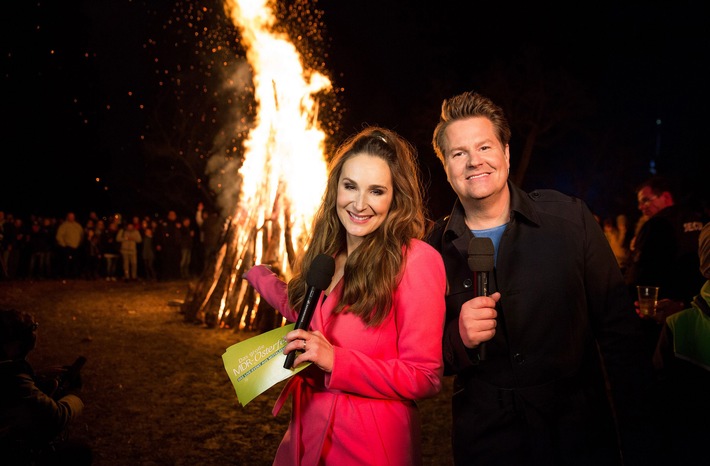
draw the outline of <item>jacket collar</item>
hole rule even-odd
[[[507,183],[510,193],[512,214],[511,219],[516,218],[531,223],[536,226],[540,224],[540,218],[535,208],[533,199],[540,196],[539,191],[534,191],[528,194],[508,181]],[[455,202],[446,224],[444,236],[450,240],[461,237],[465,238],[469,238],[471,234],[469,229],[465,222],[465,214],[464,209],[458,197]]]

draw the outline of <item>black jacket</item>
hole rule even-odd
[[[659,286],[659,298],[666,298],[683,301],[688,306],[697,292],[706,280],[699,271],[698,242],[704,220],[700,214],[676,204],[663,209],[644,223],[635,239],[635,246],[629,266],[626,279],[634,293],[636,285],[652,285]]]
[[[575,442],[583,442],[613,429],[599,354],[603,359],[619,413],[626,420],[638,391],[650,382],[651,364],[642,357],[639,320],[616,260],[599,224],[582,200],[551,190],[540,190],[526,193],[509,183],[512,215],[498,246],[496,264],[489,283],[490,293],[500,291],[496,336],[487,344],[486,361],[478,361],[478,350],[464,347],[458,331],[458,316],[462,304],[474,297],[472,274],[467,262],[468,244],[472,234],[465,224],[462,205],[457,200],[451,214],[435,224],[426,240],[442,253],[448,278],[447,313],[443,347],[446,375],[456,375],[453,406],[454,452],[459,464],[466,464],[465,457],[479,464],[557,464],[552,458],[561,455],[576,461]],[[607,452],[614,457],[615,440],[606,436]],[[486,454],[495,459],[497,448],[507,451],[506,456],[487,463]],[[595,446],[604,451],[603,442]],[[494,447],[496,436],[501,444]]]

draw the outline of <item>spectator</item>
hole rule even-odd
[[[116,237],[116,241],[120,244],[120,253],[123,259],[123,272],[125,281],[136,281],[138,276],[138,244],[142,242],[142,236],[133,223],[127,223],[124,228],[119,230]]]
[[[51,278],[51,263],[52,245],[53,239],[47,225],[38,221],[34,221],[29,232],[27,245],[30,257],[28,274],[29,278],[38,279],[42,279]]]
[[[118,228],[118,223],[115,221],[111,221],[102,234],[100,244],[101,254],[104,260],[105,270],[105,281],[117,281],[117,276],[118,260],[120,252],[120,244],[117,240]]]
[[[81,270],[81,260],[80,247],[84,238],[84,230],[82,226],[76,219],[74,212],[69,212],[64,220],[58,228],[56,234],[56,240],[60,249],[62,269],[62,276],[65,278],[77,278]]]
[[[182,220],[182,225],[180,237],[180,277],[183,279],[189,279],[191,275],[192,252],[195,245],[195,232],[193,228],[189,217],[184,217]]]
[[[45,217],[43,223],[49,232],[51,240],[50,266],[51,272],[51,277],[55,278],[61,274],[60,269],[60,256],[61,258],[60,248],[56,240],[56,234],[60,223],[58,218],[54,217]]]
[[[144,265],[142,260],[142,256],[143,242],[136,243],[138,262],[138,276],[144,276],[145,272],[143,268]],[[139,216],[135,215],[131,217],[131,222],[134,226],[134,229],[140,233],[141,237],[144,237],[144,223]]]
[[[687,307],[704,281],[699,271],[699,263],[697,249],[699,235],[704,222],[701,214],[686,208],[677,202],[669,181],[665,178],[656,176],[641,183],[636,190],[639,211],[648,219],[643,223],[634,241],[634,247],[626,274],[626,280],[631,292],[635,294],[637,285],[651,285],[659,287],[659,311],[654,318],[642,318],[646,339],[646,347],[650,358],[653,353],[659,337],[661,325],[665,317]]]
[[[81,415],[84,405],[80,397],[81,383],[80,373],[68,374],[66,370],[56,371],[57,377],[42,378],[40,373],[36,373],[26,358],[35,347],[37,323],[31,315],[12,309],[0,309],[0,456],[4,465],[11,466],[30,465],[43,466],[64,465],[79,466],[92,464],[92,452],[90,447],[71,438],[69,429],[77,417]],[[70,374],[65,388],[61,380]]]
[[[159,226],[154,233],[154,239],[161,280],[172,280],[180,277],[181,246],[182,224],[178,219],[176,211],[169,211],[165,220],[159,223]]]
[[[199,202],[196,210],[195,217],[196,237],[195,239],[196,245],[193,256],[193,262],[196,269],[201,273],[206,265],[205,246],[205,221],[209,215],[208,211],[204,207],[203,203]]]
[[[212,262],[219,246],[220,237],[223,232],[224,223],[217,212],[213,210],[208,211],[201,202],[199,203],[196,215],[196,224],[198,227],[199,235],[197,243],[198,253],[198,260],[196,266],[197,271],[202,272],[206,266],[209,266]]]
[[[654,357],[654,364],[658,372],[661,383],[657,399],[660,409],[658,413],[666,430],[663,444],[667,450],[664,464],[701,465],[708,464],[705,443],[710,436],[710,424],[706,421],[710,410],[710,318],[710,223],[706,223],[701,232],[698,247],[701,273],[706,280],[688,308],[667,317],[662,329]]]
[[[144,232],[142,252],[143,267],[146,280],[151,281],[157,280],[157,276],[155,268],[155,257],[153,225],[144,226]]]
[[[96,233],[96,229],[85,230],[84,252],[84,278],[88,280],[94,280],[98,279],[100,275],[101,259],[101,248],[100,243],[101,237]]]
[[[24,224],[22,218],[16,216],[8,215],[8,219],[4,226],[5,260],[6,274],[9,279],[15,279],[20,277],[24,271],[22,270],[23,258],[26,253],[27,237]]]

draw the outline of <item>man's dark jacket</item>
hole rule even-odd
[[[540,190],[526,193],[509,183],[511,195],[511,218],[501,238],[494,271],[490,275],[490,293],[500,292],[496,335],[487,344],[486,360],[479,361],[478,350],[465,348],[458,330],[458,317],[462,303],[474,298],[473,275],[467,263],[468,244],[473,235],[465,224],[463,208],[457,199],[451,214],[434,225],[426,240],[442,253],[447,273],[447,310],[443,349],[446,375],[455,375],[453,406],[454,453],[458,464],[537,464],[558,464],[553,456],[566,448],[568,459],[574,459],[578,442],[598,442],[598,458],[615,457],[615,439],[607,434],[614,431],[605,385],[604,368],[608,375],[618,414],[624,422],[631,419],[631,403],[650,380],[651,363],[642,359],[639,322],[616,260],[599,224],[582,200],[551,190]],[[486,454],[496,455],[500,449],[521,452],[522,456],[487,458]],[[490,451],[487,446],[503,442]],[[516,431],[517,427],[527,431],[527,435]],[[605,362],[602,370],[599,353]],[[498,435],[499,428],[508,433]]]

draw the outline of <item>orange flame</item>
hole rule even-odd
[[[317,101],[313,95],[331,89],[330,79],[317,72],[304,70],[300,54],[285,34],[272,32],[276,19],[266,0],[225,0],[225,9],[241,33],[241,42],[245,46],[247,59],[253,70],[253,79],[258,110],[255,125],[244,142],[245,156],[240,171],[242,182],[237,218],[233,220],[247,226],[272,222],[272,227],[283,229],[290,228],[294,244],[287,245],[282,242],[266,251],[257,250],[256,261],[280,261],[282,270],[287,271],[286,248],[290,246],[297,252],[301,250],[314,213],[321,200],[325,187],[327,167],[324,155],[326,134],[320,129],[317,117]],[[279,220],[287,212],[290,218]]]
[[[239,171],[238,205],[224,232],[226,237],[216,257],[211,281],[195,291],[191,305],[198,305],[203,311],[210,302],[219,302],[215,317],[221,325],[245,327],[253,316],[243,310],[250,308],[253,315],[258,303],[251,294],[253,290],[241,278],[241,273],[255,263],[271,263],[279,266],[285,280],[290,278],[289,260],[304,249],[313,217],[325,190],[327,166],[324,154],[326,134],[319,126],[317,93],[332,91],[330,79],[314,70],[304,70],[302,57],[286,35],[274,31],[275,17],[266,0],[225,0],[225,10],[241,34],[241,43],[245,46],[247,59],[253,71],[254,95],[258,108],[254,124],[243,144],[244,153]]]

